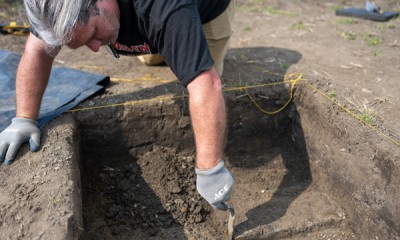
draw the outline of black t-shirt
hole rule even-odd
[[[207,45],[206,39],[202,30],[202,24],[209,22],[221,14],[228,6],[230,0],[117,0],[120,7],[120,29],[118,39],[113,45],[118,53],[124,55],[140,55],[154,53],[159,53],[164,57],[165,61],[185,87],[199,74],[204,71],[209,70],[214,64]]]

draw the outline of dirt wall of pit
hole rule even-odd
[[[400,168],[399,164],[400,154],[397,146],[383,138],[379,133],[366,126],[338,107],[333,105],[319,94],[304,85],[298,92],[296,101],[306,139],[313,179],[323,191],[329,193],[346,211],[350,219],[351,228],[355,231],[358,239],[400,239],[400,212],[398,199],[400,199]]]
[[[83,232],[83,227],[81,201],[81,186],[79,160],[80,156],[79,145],[80,141],[77,132],[75,121],[71,114],[65,114],[42,129],[42,145],[40,151],[34,153],[30,152],[26,143],[22,148],[14,163],[9,166],[1,165],[0,170],[1,179],[0,184],[0,238],[5,240],[14,239],[78,239]]]

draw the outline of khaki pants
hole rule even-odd
[[[227,9],[215,19],[203,25],[203,31],[206,37],[209,48],[213,59],[215,63],[215,67],[218,73],[222,76],[223,70],[223,65],[224,59],[227,49],[229,40],[233,32],[234,11],[235,7],[235,1],[231,0],[231,1]],[[157,54],[150,54],[137,57],[140,61],[148,65],[155,65],[165,62],[161,55]]]

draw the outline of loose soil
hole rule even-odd
[[[237,239],[399,239],[398,203],[399,167],[400,116],[398,75],[400,68],[400,19],[383,22],[335,17],[335,9],[343,6],[363,7],[364,1],[327,0],[322,2],[270,0],[262,1],[238,0],[235,31],[225,62],[225,69],[223,77],[229,121],[225,163],[235,176],[236,186],[231,202],[237,209],[235,233]],[[76,220],[73,228],[82,239],[221,239],[226,225],[227,213],[212,210],[195,190],[194,147],[186,98],[169,98],[187,93],[166,66],[145,67],[135,58],[114,59],[104,50],[95,54],[86,49],[75,50],[63,49],[54,64],[105,74],[130,81],[112,81],[104,93],[82,103],[80,107],[101,106],[139,100],[150,100],[148,102],[66,114],[75,120],[61,118],[43,129],[41,153],[29,153],[25,145],[18,160],[12,166],[0,166],[0,239],[56,239],[61,233],[56,229],[66,221],[73,222],[73,201],[68,200],[82,186],[83,224]],[[290,84],[265,85],[285,81],[284,74],[300,73],[303,80],[296,85],[294,102],[275,115],[264,114],[260,109],[272,112],[282,107],[290,98]],[[0,35],[0,48],[23,53],[25,37],[6,35]],[[10,1],[0,1],[0,22],[23,19],[18,8],[10,8]],[[54,143],[64,140],[80,151],[80,167],[72,171],[62,167],[67,162],[59,159],[74,159],[69,148]],[[384,10],[400,12],[400,3],[394,0],[382,1],[374,2]],[[340,103],[373,127],[368,127],[322,96],[320,92]],[[77,121],[76,134],[66,123]],[[71,176],[80,173],[82,183]],[[376,178],[383,179],[383,185],[376,184]],[[248,95],[252,96],[259,105],[258,109]],[[57,192],[62,190],[69,193],[61,196]],[[166,100],[153,100],[162,96]],[[67,236],[72,239],[79,236]]]

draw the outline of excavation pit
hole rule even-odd
[[[208,205],[198,194],[195,189],[194,156],[194,146],[193,137],[186,99],[181,100],[167,100],[115,109],[102,112],[78,114],[82,151],[83,214],[84,218],[85,239],[131,239],[133,235],[138,239],[183,239],[191,237],[195,239],[221,239],[224,228],[224,219],[229,216],[224,212],[212,211]],[[238,215],[237,236],[261,224],[265,225],[273,222],[284,216],[290,204],[310,186],[312,180],[309,163],[298,115],[293,104],[278,115],[269,117],[253,107],[249,99],[227,100],[229,122],[225,163],[235,176],[236,180],[235,192],[232,202],[237,208]],[[248,220],[244,221],[244,213],[248,214]]]
[[[12,166],[2,166],[0,174],[7,177],[0,184],[3,193],[0,199],[0,239],[222,239],[228,217],[226,212],[213,211],[195,190],[194,145],[187,100],[175,81],[118,96],[101,95],[82,104],[82,108],[110,106],[66,114],[52,122],[43,129],[42,147],[39,153],[30,153],[25,145],[21,152],[21,156]],[[287,80],[279,62],[268,64],[274,74],[264,71],[260,78],[261,60],[241,62],[241,57],[258,59],[271,55],[293,65],[300,57],[296,52],[279,49],[256,49],[230,51],[227,60],[224,86],[228,117],[228,129],[224,162],[235,177],[236,183],[231,203],[237,210],[234,239],[357,239],[399,239],[398,189],[399,183],[398,150],[373,130],[365,126],[341,109],[328,101],[311,86],[321,89],[325,86],[318,81],[298,82],[291,100],[291,82]],[[114,105],[128,100],[132,104]],[[264,83],[273,85],[253,87]],[[251,81],[259,78],[261,82]]]
[[[392,219],[398,217],[388,214],[387,210],[397,208],[393,201],[398,193],[394,191],[381,192],[382,187],[395,187],[398,181],[393,178],[399,171],[391,164],[396,155],[384,149],[387,143],[378,138],[366,139],[366,145],[358,145],[364,134],[372,136],[377,133],[370,129],[358,130],[362,125],[356,120],[327,101],[309,86],[318,82],[297,85],[292,89],[296,76],[287,79],[282,72],[269,80],[275,85],[229,91],[233,85],[226,82],[225,94],[228,116],[228,128],[225,163],[236,178],[235,191],[231,201],[237,212],[234,236],[239,239],[357,239],[373,235],[378,238],[394,238],[398,236],[398,229]],[[135,104],[103,111],[84,112],[75,114],[81,136],[82,164],[84,239],[191,239],[222,239],[229,213],[212,210],[196,192],[194,168],[194,144],[187,99],[175,93],[160,100],[159,96],[149,97],[144,104]],[[171,86],[166,84],[150,90],[153,94]],[[366,184],[366,177],[371,169],[376,169],[372,179]],[[364,157],[378,152],[374,159]],[[366,202],[380,200],[377,204],[366,204]],[[341,121],[332,121],[332,116],[336,116]],[[295,88],[295,97],[291,96]],[[290,104],[283,108],[291,100]]]

